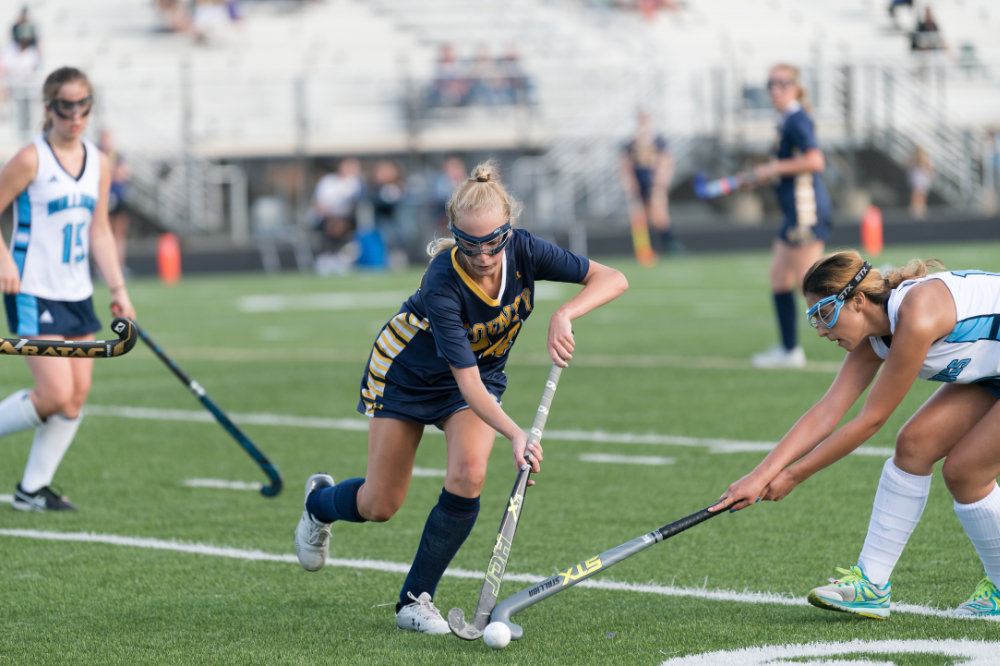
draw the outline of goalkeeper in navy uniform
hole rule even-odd
[[[500,407],[506,384],[505,365],[515,339],[534,307],[535,281],[543,280],[582,284],[585,288],[556,311],[549,323],[547,347],[552,360],[564,367],[575,349],[570,322],[621,295],[629,285],[622,274],[512,227],[521,206],[495,178],[495,164],[488,162],[478,165],[470,178],[461,183],[446,206],[452,238],[435,240],[427,249],[432,259],[417,291],[378,335],[361,383],[358,411],[370,417],[367,478],[348,479],[336,484],[329,474],[314,474],[306,482],[304,511],[294,534],[299,563],[310,572],[320,570],[327,558],[332,522],[385,522],[401,508],[410,483],[415,457],[425,426],[436,426],[445,432],[448,457],[446,480],[437,505],[430,511],[413,564],[403,586],[396,609],[398,628],[432,634],[451,633],[432,601],[438,581],[475,524],[487,463],[497,432],[510,439],[516,469],[530,463],[536,474],[543,456],[541,445],[530,445],[531,461],[526,462],[527,435]]]
[[[774,160],[756,167],[755,177],[758,184],[772,183],[785,220],[773,243],[770,277],[781,342],[767,351],[753,355],[752,362],[756,368],[803,367],[806,361],[804,352],[798,341],[799,312],[796,307],[794,293],[809,268],[822,257],[831,229],[832,205],[821,176],[825,168],[825,159],[818,145],[805,89],[800,85],[798,68],[781,64],[770,70],[767,86],[772,102],[779,114],[778,131],[774,146]]]

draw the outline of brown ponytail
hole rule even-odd
[[[815,263],[805,275],[802,286],[803,293],[824,297],[839,293],[861,269],[864,261],[858,251],[850,250],[830,254]],[[860,292],[873,301],[880,304],[888,300],[890,291],[896,288],[904,281],[925,277],[929,268],[942,270],[946,267],[937,259],[924,260],[912,259],[906,266],[893,269],[884,275],[877,269],[873,268],[856,289],[855,293]]]
[[[44,104],[48,107],[49,103],[57,97],[63,85],[73,82],[79,81],[86,85],[90,94],[93,94],[93,88],[87,77],[81,70],[71,67],[62,67],[51,72],[47,77],[44,82],[42,91]],[[53,122],[50,117],[46,117],[43,127],[43,133],[47,132],[53,127]]]

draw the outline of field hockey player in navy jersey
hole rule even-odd
[[[82,137],[93,102],[92,88],[84,73],[66,66],[49,74],[43,86],[46,119],[43,131],[0,168],[0,212],[14,202],[14,229],[9,250],[0,238],[0,284],[10,330],[17,337],[56,340],[92,340],[101,327],[92,307],[91,255],[105,279],[121,317],[136,317],[128,296],[108,218],[108,204],[111,176],[107,159],[92,142]],[[25,357],[36,385],[33,390],[22,389],[0,402],[0,437],[32,428],[36,431],[22,480],[16,487],[12,507],[28,511],[76,510],[76,506],[49,485],[80,424],[82,407],[90,390],[93,359]]]
[[[779,114],[778,131],[773,148],[774,160],[756,167],[754,174],[758,185],[772,183],[783,217],[783,222],[773,243],[770,277],[781,340],[776,346],[751,358],[754,367],[802,367],[805,363],[805,354],[798,341],[799,314],[796,309],[794,293],[809,267],[821,257],[831,230],[832,208],[830,198],[820,174],[825,170],[825,159],[818,145],[806,93],[799,81],[799,70],[789,65],[781,64],[771,69],[767,84],[772,103]]]
[[[583,289],[557,310],[550,320],[547,345],[552,360],[564,366],[575,351],[570,322],[624,293],[628,283],[620,272],[573,254],[513,226],[520,206],[497,179],[494,163],[478,164],[471,177],[459,186],[446,206],[452,238],[435,240],[427,249],[432,258],[418,289],[384,327],[375,342],[361,385],[358,411],[370,417],[367,478],[348,479],[336,484],[329,474],[314,474],[306,482],[304,510],[294,535],[299,562],[309,571],[318,571],[327,559],[332,522],[387,522],[401,508],[410,483],[416,452],[426,425],[440,427],[445,433],[448,459],[445,483],[437,505],[430,511],[413,564],[401,590],[396,610],[398,628],[439,635],[451,632],[432,601],[438,581],[475,524],[487,463],[497,432],[511,440],[513,462],[518,470],[524,465],[528,437],[500,406],[506,383],[504,369],[512,345],[534,306],[536,280],[583,284]],[[544,453],[539,445],[530,445],[531,465],[537,474]]]
[[[797,422],[776,447],[751,473],[729,486],[715,509],[732,504],[738,511],[761,499],[780,501],[800,483],[857,449],[884,425],[919,377],[942,385],[897,433],[894,457],[885,462],[875,497],[867,535],[856,565],[838,569],[841,578],[811,591],[808,600],[817,607],[876,618],[889,618],[891,589],[889,578],[928,501],[934,464],[943,459],[942,476],[954,500],[954,510],[987,572],[970,597],[953,612],[962,617],[1000,617],[1000,595],[995,584],[1000,578],[1000,448],[996,445],[1000,424],[1000,314],[1000,274],[971,270],[927,274],[928,266],[943,268],[937,261],[915,261],[884,276],[852,250],[829,255],[809,269],[803,283],[810,322],[820,335],[849,352],[835,380],[822,399]],[[870,385],[870,390],[859,413],[838,428],[838,424]],[[846,524],[832,534],[849,534],[855,526]]]

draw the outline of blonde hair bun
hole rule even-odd
[[[491,162],[484,162],[477,165],[472,174],[472,178],[477,182],[492,182],[493,178],[493,166]]]

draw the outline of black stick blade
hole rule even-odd
[[[119,337],[119,343],[113,346],[109,356],[116,357],[126,354],[133,349],[138,339],[138,330],[136,324],[130,320],[125,318],[115,318],[111,324],[111,328]]]

